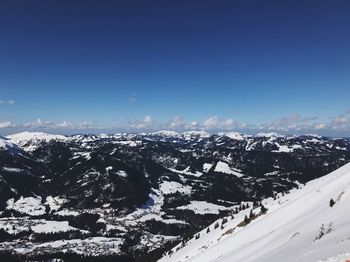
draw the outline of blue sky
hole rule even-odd
[[[161,129],[187,130],[201,129],[213,132],[221,131],[302,133],[309,132],[330,135],[348,135],[350,128],[350,33],[350,1],[180,1],[31,1],[3,0],[0,6],[0,135],[27,130],[42,130],[55,133],[142,131]]]

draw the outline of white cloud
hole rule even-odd
[[[209,129],[216,127],[217,127],[218,123],[218,118],[217,116],[213,116],[211,117],[210,117],[204,120],[204,124],[203,122],[204,127],[208,128]]]
[[[224,130],[230,130],[236,128],[238,128],[240,125],[241,124],[237,122],[231,118],[226,119],[222,119],[217,116],[213,116],[204,120],[202,127],[207,130],[219,130],[217,129]]]
[[[320,123],[317,118],[318,117],[305,117],[300,114],[296,113],[295,113],[275,120],[270,123],[264,123],[257,125],[257,128],[261,130],[279,131],[286,132],[292,130],[297,131],[301,130],[314,129],[316,125]],[[318,125],[319,128],[323,125]]]
[[[144,119],[141,121],[133,121],[128,123],[129,127],[139,129],[152,129],[152,125],[154,124],[154,120],[153,119],[150,115],[146,115]]]
[[[347,113],[334,117],[333,117],[330,119],[329,128],[336,130],[339,130],[350,131],[350,112],[345,112]]]
[[[32,128],[49,128],[52,124],[52,122],[48,121],[42,121],[41,119],[37,119],[36,121],[23,124],[23,127]]]
[[[185,129],[190,130],[192,130],[199,129],[199,125],[198,122],[194,121],[190,122],[190,123],[185,125]]]
[[[173,120],[171,122],[169,127],[172,129],[182,128],[184,124],[183,121],[182,117],[178,116],[175,116]]]
[[[326,128],[326,124],[322,122],[318,123],[317,122],[314,126],[315,129],[320,130]]]
[[[169,121],[158,122],[150,115],[146,115],[142,120],[135,120],[117,124],[113,126],[101,125],[95,122],[88,122],[52,121],[38,119],[33,122],[22,124],[14,124],[9,121],[0,122],[0,128],[14,128],[17,130],[47,129],[58,130],[82,130],[86,129],[95,130],[123,130],[130,132],[155,131],[167,129],[174,130],[179,132],[189,130],[201,130],[213,133],[224,131],[234,131],[250,133],[265,132],[274,132],[294,134],[307,133],[313,132],[327,135],[340,134],[345,134],[350,133],[350,111],[346,113],[326,119],[319,119],[316,117],[304,116],[297,113],[276,119],[268,123],[264,123],[250,124],[238,122],[232,118],[221,118],[216,115],[207,118],[201,121],[187,121],[182,117],[178,115]]]
[[[149,124],[153,122],[153,120],[151,116],[149,115],[145,116],[145,117],[143,122],[148,125]]]
[[[94,123],[85,121],[86,122],[74,122],[66,121],[56,122],[37,119],[36,121],[23,124],[22,127],[26,128],[35,129],[84,129],[89,128],[93,126],[93,124]]]
[[[4,121],[6,122],[0,122],[0,128],[8,128],[15,127],[14,123],[13,125],[12,122],[8,121]]]

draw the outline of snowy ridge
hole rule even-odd
[[[241,140],[241,141],[249,137],[249,135],[235,132],[221,133],[223,132],[217,134],[220,136],[225,136],[234,140]]]
[[[190,131],[182,133],[182,137],[187,140],[189,140],[197,137],[202,138],[206,138],[210,137],[210,134],[208,132],[204,131]]]
[[[0,149],[4,149],[7,150],[5,149],[9,150],[15,147],[15,145],[11,143],[8,139],[1,136],[0,137]]]
[[[177,132],[168,130],[160,130],[162,131],[153,132],[148,135],[152,135],[165,136],[168,137],[177,137],[179,134]]]
[[[28,151],[32,151],[36,149],[40,143],[45,142],[49,142],[53,140],[63,141],[67,141],[69,139],[65,136],[61,135],[55,135],[39,132],[24,132],[16,134],[10,135],[6,137],[12,143]]]
[[[343,259],[350,259],[350,224],[348,220],[350,216],[350,163],[327,175],[309,182],[302,189],[295,189],[290,193],[274,200],[270,198],[266,199],[261,203],[269,210],[262,214],[260,206],[252,211],[255,215],[248,225],[241,225],[245,215],[249,215],[250,209],[235,214],[233,220],[229,217],[227,222],[221,227],[214,229],[215,222],[209,227],[210,233],[205,229],[198,233],[199,238],[193,238],[181,248],[181,244],[173,249],[173,254],[163,257],[160,261],[172,262],[177,261],[199,261],[203,262],[208,261],[228,262],[237,261],[257,261],[261,262],[280,261],[298,261],[302,262],[323,261],[346,261]],[[216,221],[221,225],[222,219]],[[333,206],[329,203],[334,200]]]
[[[275,137],[283,137],[283,136],[277,133],[273,132],[269,133],[259,133],[254,135],[254,137],[268,138]]]

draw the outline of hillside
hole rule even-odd
[[[199,232],[199,237],[191,239],[183,248],[175,247],[172,255],[165,257],[159,261],[173,262],[178,261],[209,261],[223,262],[242,261],[252,262],[289,261],[311,262],[316,261],[343,261],[350,258],[350,225],[349,221],[350,213],[350,164],[348,164],[325,176],[309,182],[300,189],[294,189],[289,193],[275,199],[269,198],[262,201],[263,206],[268,209],[266,213],[261,213],[261,207],[256,207],[253,211],[254,215],[248,225],[241,225],[245,215],[249,215],[251,209],[239,212],[233,219],[229,218],[222,228],[214,229],[215,221],[210,227],[211,231],[207,233],[207,228]],[[222,224],[222,218],[217,223]],[[331,199],[335,200],[330,205]]]
[[[104,257],[109,256],[127,261],[142,260],[155,261],[171,247],[187,239],[219,218],[244,210],[235,216],[241,223],[243,213],[249,211],[248,205],[282,194],[299,187],[311,180],[327,174],[350,161],[350,141],[345,138],[332,138],[313,135],[299,135],[285,136],[272,133],[268,134],[248,135],[236,133],[225,133],[210,135],[205,132],[193,132],[179,133],[163,131],[149,134],[132,134],[126,133],[93,135],[85,134],[66,136],[27,132],[0,138],[0,251],[6,251],[34,260],[43,256],[56,259],[68,254],[75,255],[75,261],[82,256]]]

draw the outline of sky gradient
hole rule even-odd
[[[136,132],[163,129],[185,130],[200,129],[212,132],[233,130],[243,132],[273,131],[283,133],[315,133],[346,136],[350,135],[350,2],[345,0],[325,1],[144,1],[29,1],[3,0],[0,9],[0,135],[26,130],[42,130],[53,133],[105,132],[131,131]]]

